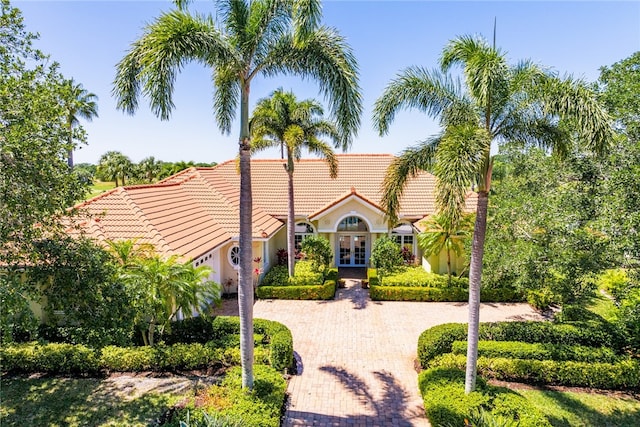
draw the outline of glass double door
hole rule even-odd
[[[338,256],[337,265],[345,267],[351,266],[352,267],[359,267],[366,266],[367,240],[367,234],[338,234]]]

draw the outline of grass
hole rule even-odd
[[[127,399],[113,393],[101,386],[103,381],[99,379],[55,378],[27,379],[23,377],[0,380],[0,426],[78,426],[82,425],[101,426],[147,426],[162,415],[164,411],[177,402],[181,396],[177,394],[160,393],[149,393],[134,399]]]
[[[105,191],[115,188],[115,183],[113,182],[104,182],[96,180],[91,187],[91,191],[90,192],[89,197],[93,197]]]
[[[589,310],[603,318],[608,321],[615,321],[618,309],[611,298],[609,298],[598,291],[586,307]]]
[[[552,391],[523,390],[517,392],[525,397],[543,413],[545,414],[554,427],[631,427],[640,426],[640,400],[629,397],[620,397],[600,394]]]

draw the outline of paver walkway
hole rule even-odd
[[[292,331],[299,373],[291,378],[288,388],[290,399],[283,426],[428,426],[417,385],[417,376],[414,366],[418,338],[421,332],[430,327],[442,323],[467,321],[467,303],[374,302],[369,299],[367,290],[361,289],[359,279],[347,280],[347,288],[338,290],[335,301],[321,301],[258,300],[254,307],[254,317],[275,320],[287,325]],[[528,304],[481,304],[481,321],[518,320],[542,319]]]

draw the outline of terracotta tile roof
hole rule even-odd
[[[313,213],[309,215],[309,219],[312,219],[331,209],[331,208],[352,197],[355,197],[363,201],[378,210],[384,212],[384,209],[357,193],[357,192],[353,186],[350,191],[341,197],[337,199]]]
[[[120,187],[106,192],[75,207],[87,211],[93,219],[83,219],[80,224],[85,231],[99,240],[139,238],[141,243],[152,243],[162,255],[179,255],[192,259],[238,236],[239,189],[240,179],[234,159],[212,168],[189,168],[156,184]],[[338,177],[331,180],[326,163],[318,159],[304,159],[294,164],[295,214],[308,217],[330,208],[351,195],[355,195],[380,210],[381,187],[386,170],[394,157],[390,155],[337,154],[339,165]],[[287,211],[287,175],[282,160],[252,160],[253,218],[253,238],[269,237],[283,226]],[[402,199],[400,216],[416,222],[435,211],[434,195],[435,177],[428,173],[421,173],[409,183]],[[475,206],[475,197],[471,196],[467,201],[470,209]]]
[[[387,168],[395,157],[389,154],[338,154],[337,158],[339,163],[338,175],[337,179],[331,179],[326,163],[319,159],[303,159],[295,164],[294,176],[295,202],[296,215],[309,216],[342,198],[354,188],[356,193],[376,206],[380,206],[382,184]],[[252,160],[252,179],[253,201],[271,215],[278,217],[286,217],[287,207],[287,175],[283,166],[284,160],[259,160]],[[401,200],[400,217],[419,219],[435,211],[435,177],[431,174],[424,172],[410,181]],[[203,173],[205,179],[223,180],[231,184],[230,191],[235,192],[239,185],[239,176],[236,170],[236,164],[233,159]]]

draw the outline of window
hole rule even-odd
[[[337,232],[364,231],[368,231],[367,225],[364,221],[357,217],[352,216],[344,219],[340,222],[337,228]]]
[[[392,229],[391,238],[400,246],[404,260],[408,263],[412,263],[415,259],[415,238],[413,232],[413,228],[411,224],[405,223],[401,223]]]
[[[240,251],[239,246],[235,245],[229,249],[228,254],[228,260],[231,265],[235,268],[237,268],[239,264],[239,253]]]
[[[295,225],[295,247],[296,251],[301,251],[301,244],[304,239],[310,236],[315,236],[315,231],[312,225],[304,222],[300,222]]]

